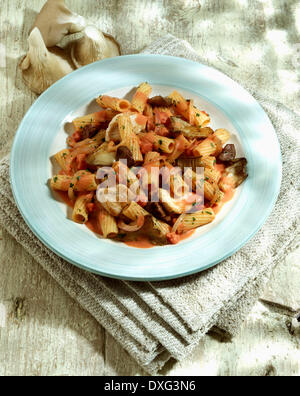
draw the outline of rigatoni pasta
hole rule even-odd
[[[222,205],[234,195],[234,191],[247,177],[245,158],[235,159],[235,148],[230,145],[223,147],[230,139],[230,132],[222,128],[214,130],[209,126],[210,117],[204,110],[200,110],[196,100],[184,98],[180,92],[174,90],[168,97],[156,96],[151,98],[152,88],[149,83],[141,83],[130,100],[103,95],[99,96],[96,101],[102,109],[97,112],[73,119],[74,132],[67,140],[68,146],[53,156],[61,171],[50,179],[50,186],[53,191],[61,196],[72,208],[72,220],[77,223],[86,225],[92,230],[106,238],[113,239],[137,246],[147,240],[150,246],[178,243],[189,232],[213,222]]]
[[[142,161],[143,161],[143,157],[140,148],[139,141],[137,136],[134,132],[132,126],[131,120],[130,120],[129,116],[123,115],[125,116],[121,116],[118,120],[119,129],[121,137],[121,140],[123,145],[127,146],[132,155],[133,160],[137,162]]]
[[[138,88],[132,100],[132,107],[140,113],[143,113],[147,104],[147,101],[152,91],[152,87],[147,83],[142,83]]]
[[[115,217],[108,213],[105,209],[101,209],[98,216],[99,224],[101,228],[102,232],[104,238],[115,238],[118,234],[119,231]]]
[[[86,223],[88,220],[88,215],[87,204],[91,202],[92,198],[92,194],[87,194],[89,195],[85,195],[79,196],[76,200],[75,205],[73,211],[72,217],[73,221],[77,223],[82,224]]]
[[[179,233],[183,233],[210,223],[215,219],[215,214],[212,208],[206,208],[206,209],[198,212],[187,214],[185,214],[182,218],[181,223],[178,228]]]
[[[106,109],[108,108],[122,113],[127,112],[130,110],[131,106],[130,102],[124,99],[121,99],[108,96],[104,95],[102,95],[95,101],[102,107]]]

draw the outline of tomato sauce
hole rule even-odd
[[[223,164],[216,164],[215,167],[215,169],[221,173],[221,175],[223,175],[225,171],[225,165]]]
[[[68,194],[67,192],[60,191],[56,191],[56,192],[60,197],[66,205],[72,208],[74,208],[74,203],[69,199]]]
[[[94,213],[93,215],[89,217],[89,219],[85,224],[88,229],[94,233],[100,235],[100,236],[104,235],[102,233],[101,227],[97,218],[97,215],[96,217]]]

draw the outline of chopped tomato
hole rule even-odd
[[[87,169],[87,164],[85,160],[86,158],[86,154],[79,154],[76,158],[77,171],[78,170],[83,170]]]
[[[86,205],[86,207],[89,213],[91,213],[95,210],[95,206],[96,207],[94,203],[90,203]]]
[[[153,131],[155,129],[155,125],[153,117],[148,117],[147,126],[147,131]]]
[[[155,130],[155,134],[160,135],[158,136],[168,137],[170,134],[169,130],[164,126],[162,125],[158,125],[160,126],[156,126]]]
[[[162,111],[157,108],[154,109],[155,119],[157,124],[166,124],[170,117],[168,113]]]
[[[77,142],[81,140],[81,133],[79,131],[75,131],[72,136],[75,141]]]
[[[172,233],[168,233],[167,236],[168,241],[172,244],[178,244],[180,241],[180,236],[178,234],[171,232]]]
[[[140,143],[141,152],[144,154],[153,151],[154,147],[154,138],[153,133],[147,133],[139,139]]]
[[[138,114],[135,119],[135,122],[139,125],[145,127],[148,120],[148,117],[145,116],[141,114]]]
[[[81,140],[81,133],[78,131],[77,131],[72,134],[72,135],[68,137],[67,142],[67,143],[70,147],[74,147],[76,144],[77,143]]]
[[[145,207],[147,205],[148,201],[148,200],[145,194],[140,194],[137,198],[137,202],[141,207]]]

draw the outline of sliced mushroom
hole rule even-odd
[[[211,128],[207,127],[203,128],[192,126],[190,124],[183,120],[177,117],[172,117],[170,118],[171,122],[171,126],[174,133],[180,133],[184,136],[188,138],[206,138],[212,135],[214,132]]]
[[[165,220],[167,216],[167,214],[161,204],[157,202],[149,202],[145,208],[145,210],[152,214],[155,217],[161,220]]]
[[[167,238],[167,234],[171,231],[171,227],[167,224],[166,223],[159,220],[152,216],[147,216],[145,220],[145,223],[142,231],[150,240],[156,244],[163,245],[167,244],[168,243]]]
[[[168,107],[172,106],[172,100],[169,98],[160,96],[156,96],[149,99],[148,98],[148,102],[151,106],[156,107]]]
[[[97,166],[110,166],[114,163],[116,159],[116,155],[114,152],[110,152],[107,150],[108,146],[108,143],[103,143],[97,150],[86,158],[86,162],[90,165]]]
[[[233,161],[236,157],[236,152],[235,145],[233,144],[227,144],[224,148],[222,152],[219,156],[218,159],[223,162],[228,162]]]
[[[247,162],[246,158],[240,158],[233,161],[231,161],[230,166],[225,169],[225,172],[223,177],[221,180],[222,183],[228,184],[232,186],[233,188],[237,188],[240,185],[246,180],[248,176],[247,171]]]
[[[119,127],[119,118],[123,116],[123,114],[117,114],[111,121],[108,126],[106,133],[106,141],[108,142],[112,141],[116,143],[118,143],[121,141],[121,137]],[[146,124],[140,124],[136,122],[138,116],[140,115],[135,113],[130,115],[130,119],[134,133],[138,135],[140,133],[144,130],[145,130]]]
[[[96,195],[97,201],[102,207],[106,209],[107,212],[114,216],[119,216],[121,213],[124,207],[126,207],[131,200],[135,198],[134,194],[125,186],[120,184],[119,185],[105,188],[100,185],[97,190]]]
[[[91,125],[86,125],[80,129],[81,140],[87,139],[91,138],[95,136],[99,130],[99,127],[98,127],[93,124],[89,124]]]
[[[135,162],[132,156],[132,154],[128,147],[124,146],[121,146],[117,148],[116,159],[118,161],[122,159],[127,161],[127,167],[131,168],[131,167],[135,165]]]

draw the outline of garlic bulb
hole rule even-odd
[[[76,67],[79,68],[83,66],[105,58],[114,57],[120,55],[120,47],[116,42],[111,36],[105,35],[101,32],[94,26],[87,26],[84,31],[84,36],[80,39],[76,41],[72,44],[71,53],[72,60]]]
[[[48,0],[45,4],[42,9],[38,15],[34,24],[32,30],[36,27],[40,30],[45,43],[46,47],[51,47],[57,45],[66,35],[79,32],[85,28],[86,24],[85,18],[70,11],[66,6],[64,0]]]
[[[40,94],[48,88],[55,82],[69,73],[73,71],[73,68],[70,61],[66,58],[62,50],[57,47],[49,50],[46,47],[41,34],[38,28],[34,28],[28,39],[29,46],[29,50],[26,56],[21,62],[20,67],[22,71],[23,79],[27,86],[33,91],[38,94]]]

